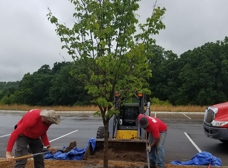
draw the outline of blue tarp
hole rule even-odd
[[[214,156],[210,153],[208,152],[202,151],[204,152],[201,152],[195,155],[191,160],[183,162],[179,161],[172,161],[171,164],[176,165],[207,165],[211,164],[211,166],[221,166],[222,164],[221,159]]]
[[[44,159],[48,159],[65,160],[82,160],[86,151],[90,144],[92,147],[93,152],[95,149],[96,144],[96,140],[93,138],[91,138],[83,149],[82,149],[75,147],[73,149],[66,153],[63,153],[59,151],[54,154],[50,153],[46,154],[44,157]],[[63,150],[67,147],[63,147],[62,151]]]

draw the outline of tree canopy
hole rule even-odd
[[[98,1],[88,0],[84,1],[74,0],[70,1],[75,5],[74,24],[72,28],[68,28],[66,25],[59,23],[57,17],[53,15],[51,11],[48,15],[50,22],[56,25],[56,31],[63,43],[63,48],[66,48],[74,60],[81,62],[81,69],[76,68],[72,72],[76,78],[83,82],[88,93],[93,97],[94,103],[99,106],[105,124],[107,122],[111,115],[105,115],[107,110],[109,112],[113,106],[113,96],[115,91],[120,91],[124,95],[131,97],[138,90],[149,94],[147,80],[151,75],[151,71],[148,66],[148,57],[153,54],[151,46],[156,42],[152,37],[152,35],[156,34],[165,27],[161,20],[161,19],[166,9],[158,7],[154,8],[152,15],[149,15],[144,24],[138,23],[138,19],[136,13],[139,7],[139,0],[130,0]]]
[[[138,91],[145,93],[150,93],[147,81],[152,75],[148,65],[148,57],[152,55],[151,45],[155,44],[155,40],[151,36],[156,34],[166,26],[161,22],[162,17],[165,12],[165,8],[161,8],[157,6],[153,8],[144,23],[139,23],[139,19],[137,17],[137,12],[139,8],[139,0],[105,0],[101,1],[87,0],[69,0],[75,7],[75,12],[73,13],[74,21],[74,25],[70,28],[63,24],[59,23],[57,17],[50,11],[48,15],[50,22],[56,25],[56,31],[62,42],[64,43],[62,48],[66,48],[75,61],[80,60],[82,68],[80,71],[76,68],[72,72],[77,79],[81,80],[84,84],[85,88],[92,97],[93,102],[99,107],[106,133],[108,132],[108,124],[109,120],[115,112],[113,108],[114,93],[117,91],[122,95],[124,95],[126,100]],[[104,167],[107,167],[107,155],[104,153]],[[106,134],[105,140],[107,143],[107,134]]]

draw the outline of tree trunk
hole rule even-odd
[[[104,153],[103,162],[103,166],[104,168],[108,168],[108,122],[105,122],[104,126],[105,128],[105,133],[104,138],[105,136],[104,141]]]

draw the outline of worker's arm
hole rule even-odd
[[[46,148],[53,153],[56,153],[57,151],[57,149],[51,146],[51,145],[48,139],[47,133],[45,132],[42,136],[41,134],[41,139],[44,145],[48,147]]]
[[[150,152],[152,147],[154,146],[159,142],[160,138],[159,136],[158,138],[154,138],[153,142],[147,146],[146,150],[149,152]]]
[[[34,125],[33,123],[29,121],[27,121],[23,122],[20,126],[17,126],[17,127],[11,134],[7,144],[6,157],[7,161],[13,161],[12,150],[13,147],[16,140],[19,136],[21,134],[25,131],[24,130]]]
[[[160,135],[159,131],[157,127],[153,127],[151,130],[150,134],[152,135],[154,139],[150,145],[150,147],[152,147],[156,145],[159,141],[160,139]]]
[[[160,137],[157,138],[156,137],[150,145],[152,147],[158,143],[160,139]]]
[[[45,147],[46,146],[50,146],[50,143],[48,139],[47,133],[45,132],[42,136],[41,134],[41,139]]]

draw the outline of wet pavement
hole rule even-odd
[[[219,158],[222,160],[223,165],[228,165],[228,159],[227,161],[228,151],[228,146],[224,144],[217,140],[211,139],[205,136],[203,130],[203,113],[152,113],[152,116],[156,116],[165,122],[168,126],[168,132],[165,144],[166,159],[166,163],[170,163],[172,161],[188,161],[199,152],[198,148],[202,151],[206,151]],[[65,146],[68,146],[70,142],[76,141],[79,148],[84,148],[89,140],[91,138],[95,138],[98,127],[102,125],[102,121],[100,117],[96,117],[91,113],[78,113],[74,114],[70,113],[68,114],[61,114],[62,121],[60,125],[52,125],[48,131],[48,135],[52,145],[58,148],[61,148]],[[24,113],[4,113],[0,112],[0,158],[5,158],[5,150],[9,135],[13,129],[14,126]],[[193,145],[189,138],[194,142],[198,149]]]

